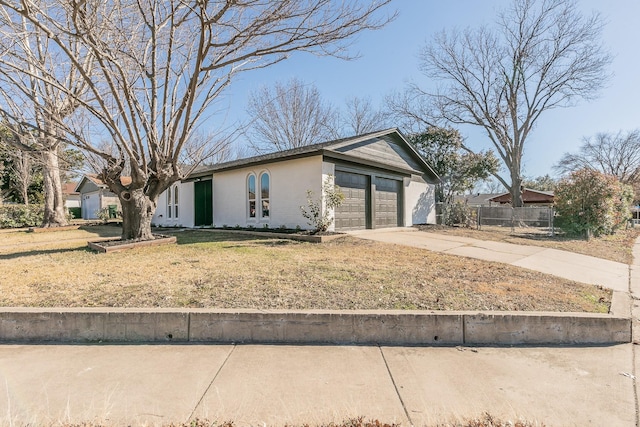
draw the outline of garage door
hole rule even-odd
[[[336,173],[335,182],[340,188],[345,197],[343,202],[335,211],[335,226],[336,230],[354,230],[367,228],[367,210],[369,205],[367,193],[368,181],[368,177],[364,175],[338,171]]]
[[[100,207],[100,195],[97,193],[93,194],[85,195],[82,201],[82,213],[83,219],[94,219],[98,218],[97,214]]]
[[[399,221],[400,181],[383,178],[375,178],[375,216],[374,220],[375,228],[394,227],[401,225]]]

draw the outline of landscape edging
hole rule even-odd
[[[42,342],[57,343],[122,342],[263,343],[315,344],[438,345],[600,345],[632,342],[632,324],[631,317],[607,314],[528,312],[377,311],[373,310],[343,311],[333,310],[290,311],[284,310],[126,309],[99,308],[64,309],[2,308],[0,312],[0,342]]]

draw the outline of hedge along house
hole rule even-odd
[[[396,128],[371,133],[200,168],[183,181],[175,184],[160,196],[153,220],[154,225],[194,227],[213,226],[272,228],[312,228],[301,213],[301,206],[307,207],[307,191],[312,190],[314,199],[320,199],[324,181],[333,180],[345,196],[344,202],[331,214],[335,219],[332,229],[338,231],[406,226],[423,223],[435,223],[434,185],[438,178],[431,168]]]

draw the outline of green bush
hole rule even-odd
[[[583,169],[574,172],[568,177],[559,182],[555,192],[555,205],[557,214],[556,225],[568,234],[573,235],[599,236],[605,234],[613,234],[616,230],[627,225],[631,212],[630,208],[633,200],[633,191],[631,187],[620,182],[616,177],[608,175],[589,169]]]
[[[40,204],[32,204],[30,205],[4,205],[0,206],[0,228],[10,228],[33,227],[39,226],[42,224],[44,215],[44,206]]]

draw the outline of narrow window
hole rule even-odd
[[[174,218],[178,218],[178,196],[179,190],[178,192],[178,188],[177,184],[174,188]]]
[[[263,173],[260,180],[261,196],[261,204],[262,214],[261,214],[263,218],[269,218],[270,202],[269,174]]]
[[[166,209],[167,214],[167,218],[172,218],[172,193],[171,188],[170,186],[167,190],[167,211]]]
[[[255,175],[249,175],[248,180],[248,200],[249,218],[256,218],[256,179]]]

